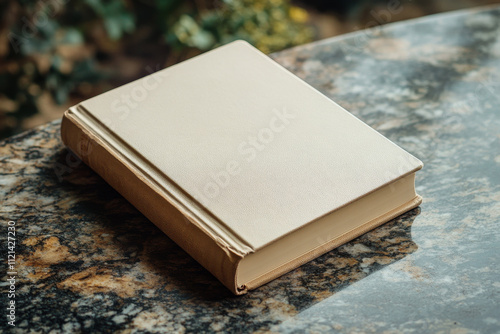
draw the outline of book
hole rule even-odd
[[[386,138],[331,100],[244,41],[235,41],[82,102],[66,111],[61,124],[61,134],[64,144],[164,232],[235,294],[243,294],[264,284],[419,205],[422,199],[415,191],[415,173],[423,166],[422,162]]]

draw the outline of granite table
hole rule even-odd
[[[420,207],[244,296],[236,297],[135,209],[91,170],[65,149],[61,143],[57,121],[0,142],[1,299],[2,318],[0,329],[15,332],[217,332],[385,332],[499,333],[500,326],[500,7],[489,7],[428,17],[350,34],[287,50],[270,56],[373,127],[421,159],[426,165],[417,177],[417,190],[425,199]],[[15,262],[7,266],[7,237],[9,225],[16,231]],[[15,288],[15,328],[7,324],[8,291]]]

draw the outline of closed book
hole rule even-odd
[[[421,203],[421,197],[415,193],[415,174],[422,166],[421,162],[246,42],[236,41],[87,100],[67,110],[63,117],[61,128],[63,143],[173,240],[216,277],[235,294],[243,294],[386,222]]]

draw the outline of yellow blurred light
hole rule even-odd
[[[296,22],[300,23],[304,23],[308,21],[309,17],[309,15],[305,9],[295,6],[291,6],[289,10],[289,14],[291,19]]]

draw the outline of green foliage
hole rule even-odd
[[[224,0],[219,6],[210,11],[198,12],[192,15],[183,14],[170,34],[174,34],[178,41],[182,44],[197,48],[201,50],[207,50],[237,39],[243,39],[249,42],[266,53],[276,51],[291,46],[305,43],[311,41],[313,34],[312,29],[304,25],[306,13],[300,9],[290,6],[289,1],[281,0],[266,1],[262,0]]]
[[[135,18],[132,13],[127,10],[122,1],[112,1],[108,2],[97,0],[85,0],[84,2],[96,12],[102,20],[104,26],[109,37],[114,40],[117,40],[121,38],[127,33],[131,33],[135,28]]]
[[[0,40],[0,138],[18,132],[22,121],[38,112],[40,96],[49,94],[52,100],[59,104],[67,103],[69,97],[78,94],[81,99],[87,98],[80,88],[91,84],[102,83],[104,79],[112,79],[117,75],[106,70],[100,59],[111,59],[125,50],[139,50],[149,45],[165,53],[163,62],[174,54],[176,60],[181,60],[186,50],[201,52],[237,39],[244,39],[267,53],[310,41],[313,35],[311,28],[306,25],[307,15],[302,9],[291,6],[288,0],[226,0],[217,2],[166,0],[13,0],[0,3],[0,12],[4,13],[3,29],[0,34],[8,37]],[[99,92],[94,89],[91,95]]]

